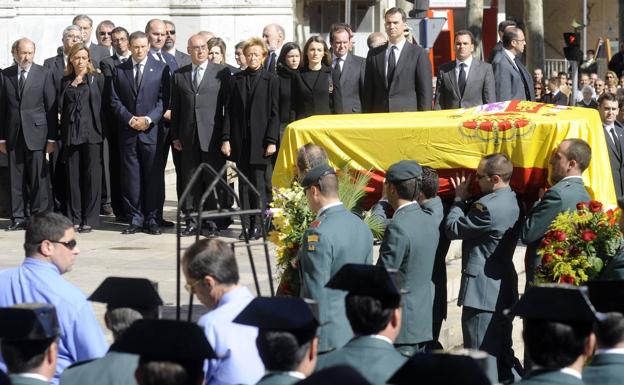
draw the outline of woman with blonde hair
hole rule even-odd
[[[89,49],[83,44],[76,44],[69,50],[65,74],[61,82],[61,91],[59,99],[59,110],[61,114],[61,135],[64,145],[60,160],[65,163],[67,173],[68,215],[73,222],[78,232],[84,233],[92,231],[93,226],[97,226],[99,222],[101,187],[101,148],[103,141],[103,133],[101,119],[102,96],[104,85],[104,77],[93,68]]]
[[[262,39],[255,37],[248,40],[242,45],[247,64],[246,69],[234,75],[229,103],[226,109],[223,133],[222,152],[232,161],[236,162],[237,167],[249,180],[260,194],[259,198],[239,178],[239,192],[242,210],[255,209],[266,210],[271,199],[269,187],[271,172],[271,159],[277,148],[279,133],[279,81],[276,75],[263,70],[263,64],[268,54],[268,48]],[[239,235],[240,239],[250,238],[257,239],[262,236],[262,228],[265,217],[243,217],[243,232]]]

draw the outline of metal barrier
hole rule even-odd
[[[561,72],[569,73],[570,63],[565,59],[545,59],[543,71],[545,80],[546,79]]]

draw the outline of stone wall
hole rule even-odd
[[[293,39],[293,0],[117,0],[50,0],[46,1],[26,0],[17,1],[9,0],[0,0],[0,21],[3,32],[0,36],[0,67],[4,68],[12,63],[10,48],[13,42],[20,37],[29,37],[37,44],[36,63],[42,63],[44,59],[56,55],[56,49],[61,43],[62,30],[69,25],[76,14],[87,13],[94,21],[94,31],[91,38],[95,43],[95,27],[101,20],[110,19],[118,26],[123,26],[130,31],[143,30],[148,20],[154,18],[170,19],[176,24],[178,49],[186,52],[186,42],[189,36],[200,30],[212,31],[225,40],[227,47],[227,62],[234,63],[233,46],[239,41],[252,36],[261,36],[263,26],[273,22],[281,24],[286,30],[286,41]]]

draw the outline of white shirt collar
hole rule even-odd
[[[516,65],[515,60],[516,56],[513,52],[507,49],[504,49],[505,54],[511,59],[514,64],[515,67]]]
[[[624,348],[613,348],[609,349],[598,349],[596,350],[596,354],[620,354],[620,355],[624,354]]]
[[[571,368],[567,367],[566,367],[559,370],[562,373],[564,373],[575,377],[582,380],[582,376],[581,373]]]
[[[174,47],[170,50],[163,50],[170,54],[174,56],[175,56],[176,50],[176,48]]]
[[[406,203],[400,206],[395,210],[395,214],[400,210],[410,205],[416,204],[419,202],[413,201]]]
[[[207,60],[202,63],[198,65],[194,64],[192,64],[192,70],[195,71],[197,67],[201,68],[204,72],[207,66],[208,60]]]
[[[290,376],[293,377],[300,379],[305,379],[305,375],[303,373],[296,371],[288,371],[290,372],[285,372],[285,374]]]
[[[334,202],[322,207],[318,212],[317,217],[318,217],[323,214],[322,213],[330,208],[337,206],[342,205],[342,202],[338,201],[340,202]]]
[[[23,69],[26,73],[27,76],[29,72],[32,67],[32,65],[31,65],[26,68],[22,68],[22,67],[18,65],[18,77],[19,75],[19,74]]]
[[[384,341],[390,344],[390,345],[394,345],[393,344],[392,340],[385,336],[376,334],[374,335],[369,335],[368,337]]]
[[[342,56],[338,56],[334,53],[332,53],[332,62],[335,62],[336,58],[340,58],[343,62],[346,61],[347,55],[348,57],[348,51],[346,54]]]
[[[576,178],[582,179],[582,176],[567,176],[563,178],[560,180],[562,181],[569,179]]]
[[[43,381],[47,383],[51,382],[50,381],[50,379],[40,374],[34,373],[21,373],[17,374],[13,374],[16,376],[27,378],[35,379]]]
[[[133,67],[137,66],[135,65],[137,64],[141,64],[142,67],[144,67],[148,59],[147,56],[142,60],[142,61],[137,63],[133,57],[132,59]]]
[[[407,41],[406,39],[402,39],[401,41],[395,44],[388,42],[388,46],[387,51],[389,51],[393,45],[397,47],[398,51],[401,52],[404,46]]]
[[[457,59],[456,60],[456,65],[458,68],[460,64],[463,63],[465,64],[467,68],[470,68],[474,57],[470,56],[464,61],[463,62]]]

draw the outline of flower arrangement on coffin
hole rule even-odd
[[[619,209],[605,211],[601,202],[593,200],[588,202],[578,202],[576,211],[567,211],[559,214],[551,224],[538,250],[538,254],[541,258],[541,263],[537,268],[536,275],[538,283],[563,283],[580,285],[589,280],[597,277],[606,265],[613,257],[620,246],[622,236],[618,224],[618,219],[621,214]]]
[[[295,296],[299,294],[298,252],[305,232],[316,216],[309,209],[303,187],[295,180],[290,187],[275,189],[273,201],[271,205],[272,223],[275,229],[269,233],[269,240],[276,245],[276,261],[279,285],[276,294]],[[370,179],[370,173],[351,173],[347,167],[343,167],[337,174],[339,182],[339,196],[346,209],[358,214],[370,228],[374,237],[382,239],[385,224],[379,218],[371,215],[370,211],[362,212],[356,204],[366,195],[365,189]]]

